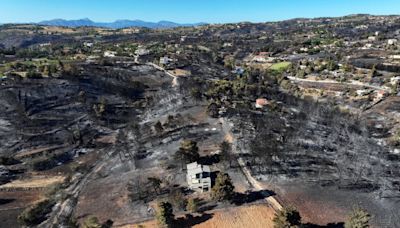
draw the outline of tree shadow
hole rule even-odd
[[[338,222],[340,223],[328,223],[327,225],[323,226],[313,224],[309,223],[303,224],[303,227],[308,228],[344,228],[344,223],[342,222]]]
[[[239,206],[244,204],[247,203],[251,203],[259,200],[264,199],[267,197],[276,195],[273,191],[267,190],[263,190],[259,191],[248,191],[244,193],[236,193],[231,201],[234,204]]]
[[[213,214],[204,213],[199,216],[194,216],[190,214],[186,214],[185,217],[176,219],[174,223],[175,227],[187,228],[192,227],[196,225],[200,224],[212,218],[214,214]]]
[[[15,201],[15,199],[0,199],[0,205],[8,204]]]
[[[220,162],[220,156],[218,154],[214,154],[212,155],[207,155],[199,158],[198,163],[204,165],[212,165]]]

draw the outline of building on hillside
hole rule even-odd
[[[383,90],[379,90],[376,94],[376,100],[380,100],[386,97],[387,96],[387,92]]]
[[[104,57],[115,57],[117,53],[118,52],[112,51],[105,51],[104,53]]]
[[[263,98],[260,98],[256,99],[256,102],[255,107],[258,108],[262,108],[269,104],[269,101],[267,99]]]
[[[161,65],[166,65],[173,61],[174,60],[166,56],[162,57],[161,56],[159,62],[160,64]]]
[[[209,166],[199,164],[196,162],[188,164],[187,165],[187,181],[190,189],[199,191],[204,192],[209,191],[211,188],[211,179],[210,174],[211,174]]]
[[[395,76],[397,77],[392,77],[390,80],[391,85],[398,85],[400,81],[400,76]]]
[[[397,39],[388,39],[387,41],[388,45],[396,45],[398,43]]]

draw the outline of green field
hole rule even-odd
[[[274,64],[269,68],[272,70],[279,71],[283,71],[289,68],[291,64],[291,62],[281,62],[279,63]]]

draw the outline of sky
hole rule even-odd
[[[192,23],[196,22],[219,23],[240,22],[244,21],[257,22],[276,21],[301,17],[313,18],[318,17],[342,16],[351,14],[364,13],[379,15],[400,14],[400,0],[0,0],[0,23],[38,22],[44,20],[59,18],[66,19],[76,19],[87,18],[99,22],[110,22],[119,19],[137,19],[154,22],[165,20],[181,23]]]

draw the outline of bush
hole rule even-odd
[[[187,211],[191,212],[192,213],[196,213],[198,210],[199,204],[197,200],[193,198],[190,198],[187,203],[186,207]]]
[[[51,212],[52,208],[55,204],[54,201],[50,200],[45,200],[40,202],[33,206],[26,209],[18,216],[18,220],[21,224],[29,226],[40,224],[42,222],[46,219],[46,215]]]
[[[287,207],[285,208],[284,208],[278,212],[276,214],[273,220],[275,228],[282,228],[299,227],[301,224],[301,218],[300,214],[295,208],[291,207]]]
[[[371,217],[371,215],[366,211],[362,209],[357,208],[353,210],[349,217],[348,221],[346,221],[345,226],[345,228],[368,228],[369,226],[369,221]]]

